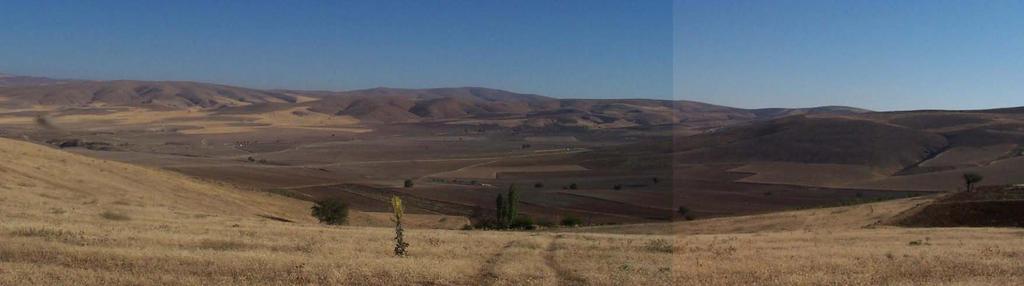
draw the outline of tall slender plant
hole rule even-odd
[[[395,233],[396,231],[396,236],[394,239],[396,243],[395,247],[394,252],[396,256],[405,256],[407,252],[406,248],[410,245],[404,241],[404,231],[401,220],[404,214],[404,210],[401,199],[397,196],[393,196],[391,200],[394,214],[394,220],[396,224]]]
[[[507,225],[511,225],[515,219],[518,215],[518,209],[517,207],[519,198],[515,184],[509,186],[507,204],[505,208],[506,213],[505,218]]]
[[[506,205],[503,195],[499,193],[497,197],[495,202],[496,206],[496,216],[497,224],[501,227],[505,227]]]

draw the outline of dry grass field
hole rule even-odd
[[[289,284],[401,285],[408,284],[477,285],[556,284],[562,282],[611,285],[632,284],[665,285],[670,283],[671,236],[592,235],[414,229],[407,232],[411,256],[397,259],[391,253],[393,232],[390,228],[358,226],[332,227],[317,225],[308,214],[309,203],[268,194],[240,191],[229,186],[209,184],[169,172],[94,159],[37,145],[0,139],[0,272],[0,285],[47,285],[64,284],[97,285],[178,284],[194,285]],[[388,224],[379,214],[352,213],[353,225]],[[429,218],[412,216],[412,227],[436,227]]]
[[[674,282],[678,285],[1020,285],[1024,276],[1024,230],[986,228],[916,229],[883,228],[869,229],[770,232],[765,233],[699,235],[687,236],[677,241],[673,266]]]
[[[1010,285],[1024,275],[1024,231],[1015,229],[942,229],[864,228],[931,199],[919,198],[847,207],[676,223],[581,229],[577,232],[504,232],[415,229],[406,233],[412,245],[410,257],[398,258],[391,256],[392,229],[372,227],[328,227],[315,224],[305,215],[308,203],[259,193],[246,193],[227,186],[208,184],[168,172],[87,158],[31,144],[3,140],[0,196],[0,285],[102,284],[111,285],[156,284],[328,284],[555,285],[566,284],[623,285],[673,285],[966,284]]]
[[[591,233],[675,234],[673,269],[673,282],[677,285],[1019,285],[1024,277],[1024,229],[1008,228],[901,228],[886,225],[892,220],[934,200],[934,196],[842,207],[816,209],[662,224],[645,224],[584,228],[576,231]]]
[[[747,285],[1014,285],[1024,276],[1024,230],[1002,228],[903,228],[886,226],[887,221],[934,199],[925,197],[843,207],[804,210],[673,223],[661,223],[524,232],[441,230],[464,224],[463,218],[422,214],[411,216],[406,236],[411,244],[409,257],[397,258],[391,254],[393,243],[387,214],[353,211],[351,226],[330,227],[317,224],[309,215],[309,203],[229,185],[202,181],[172,172],[91,158],[28,143],[0,138],[0,285],[288,285]]]

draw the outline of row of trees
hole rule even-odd
[[[514,184],[509,187],[507,195],[507,199],[500,194],[496,198],[496,218],[499,225],[504,228],[512,225],[514,220],[518,217],[518,205],[519,197],[515,186]]]
[[[520,198],[516,184],[511,184],[506,194],[498,194],[495,200],[495,220],[484,219],[476,226],[481,228],[498,229],[534,229],[539,226],[548,227],[554,227],[556,223],[548,221],[541,221],[535,222],[531,217],[519,213],[518,205]],[[558,223],[563,226],[572,227],[583,225],[583,221],[577,217],[571,216],[564,216]]]

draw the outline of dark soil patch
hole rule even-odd
[[[1024,227],[1024,188],[1018,187],[987,187],[974,192],[963,192],[950,195],[922,208],[917,212],[895,223],[902,226],[921,227]]]

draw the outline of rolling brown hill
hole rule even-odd
[[[770,108],[746,109],[723,106],[691,101],[682,100],[676,102],[676,108],[681,114],[681,123],[692,126],[706,129],[726,126],[760,120],[767,120],[798,115],[818,115],[822,114],[845,115],[862,114],[872,112],[869,110],[843,106],[829,106],[806,108]]]
[[[825,164],[846,164],[870,166],[881,169],[896,170],[914,164],[939,152],[949,144],[943,136],[900,126],[895,126],[867,120],[840,118],[818,118],[802,116],[793,116],[779,119],[730,128],[711,133],[694,136],[676,141],[677,160],[689,162],[733,162],[774,161]]]
[[[323,99],[309,103],[311,111],[336,115],[349,115],[366,121],[385,122],[394,122],[430,119],[448,119],[481,116],[488,116],[508,114],[524,114],[539,110],[552,110],[558,107],[557,100],[537,95],[521,94],[505,91],[485,88],[467,87],[460,88],[412,89],[379,88],[332,93],[321,95]]]
[[[809,114],[735,124],[707,130],[701,134],[676,136],[673,149],[675,162],[683,164],[731,164],[731,172],[750,174],[736,182],[884,190],[942,191],[957,189],[962,183],[959,177],[966,172],[976,172],[986,177],[984,184],[1021,184],[1021,157],[1024,153],[1024,114],[1012,112],[1016,109],[948,111],[933,110],[839,114]]]
[[[24,86],[6,87],[0,88],[0,103],[9,108],[16,107],[27,107],[36,105],[62,107],[77,107],[130,106],[161,108],[218,108],[228,106],[238,106],[265,103],[297,103],[297,97],[281,93],[264,91],[221,85],[190,82],[107,81],[83,81],[56,85]]]
[[[681,124],[694,128],[711,128],[799,114],[853,114],[865,111],[856,108],[834,107],[792,109],[742,109],[685,101],[642,99],[563,99],[478,87],[437,88],[425,89],[378,88],[337,92],[323,91],[261,90],[207,83],[164,81],[69,81],[44,78],[2,75],[0,79],[0,106],[11,109],[39,106],[58,108],[109,107],[142,107],[154,109],[192,109],[221,110],[232,113],[257,113],[269,110],[281,110],[296,107],[333,116],[349,116],[364,122],[385,123],[462,120],[471,119],[520,121],[506,126],[570,126],[590,128],[613,128]]]

